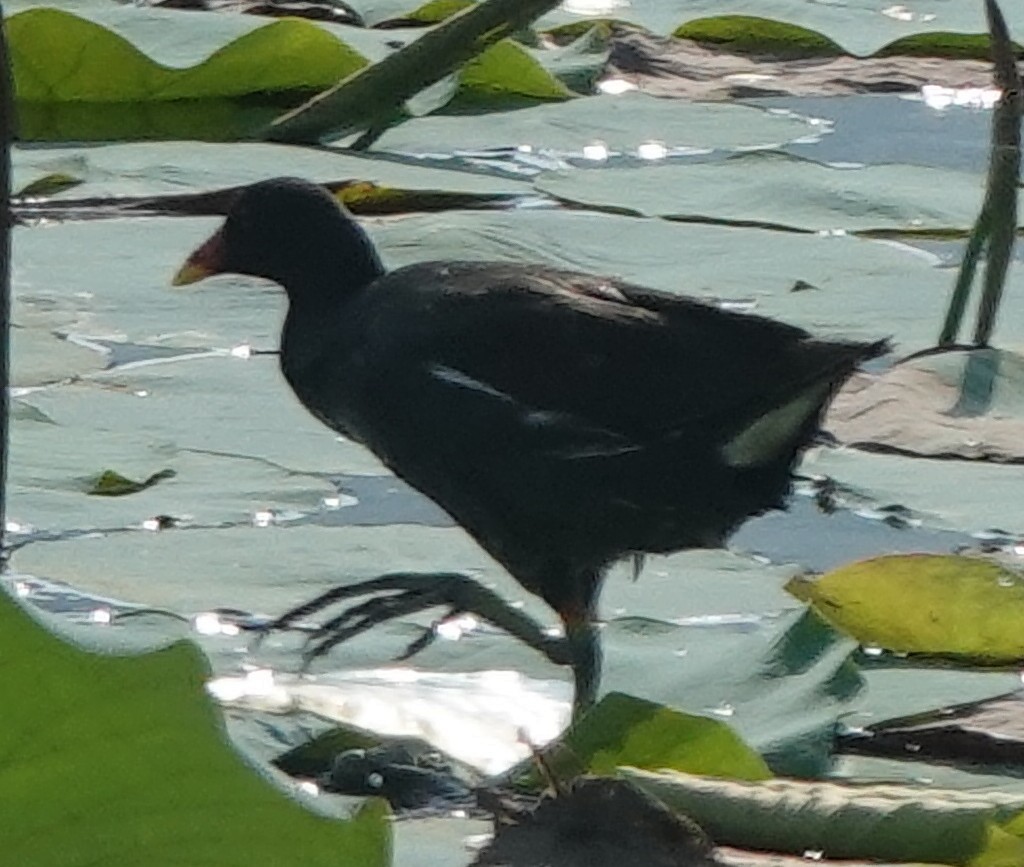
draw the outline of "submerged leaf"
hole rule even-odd
[[[857,562],[835,570],[818,579],[794,578],[786,587],[793,595],[805,601],[838,628],[865,644],[903,653],[950,655],[990,664],[1012,664],[1024,659],[1024,576],[988,559],[961,556],[912,554],[885,556]]]
[[[51,196],[75,187],[83,183],[82,179],[63,172],[52,172],[32,181],[13,194],[14,198],[42,197]]]

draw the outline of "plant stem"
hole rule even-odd
[[[993,112],[989,167],[984,202],[968,240],[943,326],[938,341],[938,346],[949,347],[956,343],[980,255],[985,251],[986,261],[982,292],[976,323],[974,341],[977,346],[988,346],[994,326],[1017,229],[1017,192],[1020,168],[1020,126],[1024,108],[1021,80],[1006,24],[996,0],[984,0],[989,26],[995,83],[1003,93]]]
[[[4,12],[0,4],[0,571],[6,564],[6,510],[8,447],[9,439],[10,331],[11,297],[10,278],[11,227],[12,217],[10,200],[11,188],[11,146],[15,130],[14,113],[13,84],[4,25]]]
[[[991,35],[995,82],[1003,93],[993,115],[991,152],[985,209],[989,212],[989,238],[983,290],[975,329],[975,343],[980,346],[988,345],[1002,295],[1017,228],[1017,203],[1021,160],[1020,145],[1020,128],[1024,105],[1021,80],[1014,55],[1014,49],[1001,12],[995,0],[985,0]]]
[[[302,106],[276,119],[264,133],[266,140],[313,143],[328,136],[388,126],[399,116],[405,101],[451,73],[487,48],[530,23],[536,18],[558,5],[559,0],[486,0],[459,13],[380,62],[363,68],[332,88],[319,94]]]
[[[987,210],[983,207],[972,229],[965,248],[956,282],[942,330],[938,340],[938,346],[951,346],[956,343],[979,258],[987,240],[989,232],[989,223]]]

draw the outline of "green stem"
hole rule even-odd
[[[277,141],[312,143],[329,135],[338,136],[392,123],[405,101],[446,76],[488,48],[558,5],[559,0],[486,0],[459,13],[380,62],[363,68],[332,88],[318,95],[302,106],[276,119],[264,133],[265,138]]]
[[[10,152],[15,130],[11,68],[4,26],[4,12],[0,5],[0,570],[4,567],[6,560],[6,501],[7,461],[9,437],[10,331],[11,298],[10,275],[11,232],[12,216],[10,200],[11,190],[11,157]]]
[[[984,206],[972,229],[965,248],[957,278],[944,323],[938,341],[938,346],[949,346],[955,344],[963,318],[979,258],[989,234],[989,224],[987,212]]]
[[[1003,94],[993,113],[989,167],[984,201],[967,243],[945,320],[938,341],[938,346],[952,346],[957,339],[980,254],[986,248],[986,265],[974,336],[975,345],[988,346],[1003,291],[1017,228],[1017,191],[1020,169],[1020,125],[1024,107],[1021,79],[1017,68],[1013,45],[1000,9],[995,0],[985,0],[991,43],[995,82]]]
[[[1005,279],[1016,235],[1020,168],[1020,128],[1024,105],[1021,79],[1017,68],[1013,45],[1000,10],[994,0],[985,0],[991,35],[995,82],[1003,94],[993,112],[991,153],[984,211],[988,213],[990,230],[983,289],[975,331],[975,343],[980,346],[988,346],[1005,284]]]

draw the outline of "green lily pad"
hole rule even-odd
[[[610,693],[566,732],[562,738],[544,751],[556,769],[563,763],[583,765],[573,770],[599,774],[608,774],[625,765],[648,769],[670,768],[696,774],[744,780],[763,780],[772,776],[763,759],[749,747],[723,722],[706,717],[691,715],[621,693]]]
[[[165,469],[153,474],[141,481],[136,481],[129,479],[113,470],[107,469],[96,476],[86,480],[86,493],[95,496],[123,496],[140,492],[164,480],[173,478],[177,475],[173,470]]]
[[[991,59],[990,39],[987,33],[972,34],[945,32],[932,32],[911,35],[897,40],[879,49],[873,56],[878,57],[935,57],[949,59],[967,59],[987,61]],[[1015,51],[1019,56],[1022,48],[1014,43]]]
[[[829,57],[841,55],[845,53],[839,45],[821,34],[800,26],[760,17],[733,15],[724,15],[716,17],[692,20],[677,28],[672,35],[678,38],[713,44],[735,53],[767,54],[777,57]]]
[[[875,558],[839,568],[818,579],[795,578],[786,586],[795,596],[811,604],[826,619],[862,643],[896,652],[951,655],[985,663],[1012,664],[1024,659],[1024,575],[990,560],[972,557],[929,555],[895,555]]]
[[[366,65],[366,60],[324,29],[302,19],[282,19],[239,37],[196,66],[185,69],[170,68],[157,63],[123,37],[94,22],[60,10],[34,8],[13,16],[6,23],[18,101],[38,103],[67,102],[139,102],[232,97],[256,93],[317,89],[330,85]]]
[[[508,107],[518,101],[561,101],[574,97],[573,93],[540,65],[525,48],[507,39],[496,44],[464,65],[458,72],[459,89],[451,107]]]
[[[1016,867],[1024,856],[1024,845],[1021,840],[1024,836],[1024,812],[992,832],[982,853],[971,863],[970,867]]]
[[[304,19],[286,18],[240,34],[229,29],[232,39],[201,61],[185,68],[158,63],[142,49],[151,41],[139,23],[128,22],[128,30],[143,37],[139,45],[105,23],[108,16],[100,14],[103,24],[59,9],[29,9],[11,17],[7,25],[23,140],[195,138],[216,140],[253,137],[274,117],[308,93],[332,86],[367,65],[368,60],[330,30]],[[460,69],[457,94],[461,105],[479,109],[527,101],[568,99],[573,94],[520,46],[505,39]],[[195,15],[169,19],[158,15],[160,27],[185,33],[194,27]],[[249,105],[234,104],[239,97],[250,97]],[[151,13],[139,10],[136,15],[145,18]],[[254,97],[264,104],[251,104]]]
[[[722,15],[686,21],[671,34],[676,37],[715,45],[736,54],[752,54],[777,58],[807,58],[840,56],[848,53],[840,43],[815,30],[785,21],[745,15]],[[946,31],[928,31],[897,38],[875,51],[871,57],[934,57],[952,59],[989,60],[992,55],[988,33],[969,33]]]
[[[430,1],[397,18],[391,19],[378,23],[377,27],[416,26],[428,26],[440,23],[474,4],[476,0],[428,0]]]
[[[0,592],[0,690],[5,698],[5,719],[0,736],[0,810],[18,821],[6,823],[3,833],[4,858],[10,863],[79,867],[99,863],[133,863],[141,851],[151,867],[186,864],[249,867],[295,863],[310,865],[386,865],[389,858],[390,834],[381,803],[373,802],[348,823],[318,816],[263,780],[226,744],[221,722],[202,688],[208,668],[195,646],[182,642],[142,656],[126,657],[86,652],[50,634],[7,596]]]
[[[718,843],[754,849],[799,854],[819,849],[830,857],[974,865],[975,859],[991,845],[996,824],[1011,817],[1024,807],[1024,797],[1015,795],[890,785],[858,786],[779,779],[752,783],[706,779],[666,770],[656,773],[631,768],[623,770],[624,777],[670,806],[694,818]],[[1019,859],[1024,853],[1024,842],[1017,840],[1015,850]]]

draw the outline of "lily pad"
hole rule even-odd
[[[723,47],[702,40],[668,39],[637,31],[617,32],[612,39],[608,75],[620,77],[654,96],[693,99],[734,99],[761,96],[819,96],[859,94],[918,94],[923,81],[932,86],[959,87],[990,87],[992,71],[985,53],[982,59],[970,59],[978,49],[976,36],[948,40],[932,40],[923,34],[920,42],[905,46],[912,57],[900,54],[900,45],[893,46],[895,56],[852,57],[825,37],[776,22],[765,22],[780,33],[763,33],[763,45],[756,34],[726,29],[720,35],[726,39],[736,36],[737,44]],[[709,26],[706,33],[712,37],[716,30]]]
[[[904,362],[876,376],[858,375],[840,392],[829,411],[827,428],[845,443],[866,450],[933,458],[953,458],[1013,463],[1024,462],[1024,360],[1019,355],[990,348],[930,355]]]
[[[744,106],[668,102],[640,93],[628,93],[617,96],[605,95],[592,96],[557,105],[542,105],[503,115],[501,124],[481,123],[476,119],[453,116],[422,117],[388,130],[374,146],[382,150],[421,155],[435,154],[448,156],[461,151],[480,158],[487,156],[474,151],[517,148],[532,156],[533,173],[565,157],[583,158],[585,146],[602,144],[610,157],[635,156],[639,147],[648,142],[660,142],[668,149],[691,152],[719,149],[724,150],[779,144],[816,133],[806,120],[792,115],[783,116]],[[523,159],[523,169],[529,169],[532,163]]]
[[[470,6],[474,5],[474,0],[429,0],[429,1],[396,18],[390,19],[380,22],[376,26],[381,27],[408,26],[428,26],[439,23],[462,11]]]
[[[248,33],[211,55],[205,62],[188,69],[174,69],[156,63],[124,38],[91,21],[56,9],[32,9],[10,17],[7,25],[17,97],[21,101],[39,103],[66,102],[143,102],[238,96],[247,94],[322,88],[365,66],[367,60],[323,29],[300,19],[282,19]]]
[[[549,101],[563,101],[575,95],[549,73],[522,47],[510,40],[503,40],[467,63],[457,73],[459,88],[452,108],[481,107],[512,107],[518,102]]]
[[[101,147],[18,147],[12,155],[16,174],[24,185],[58,170],[72,174],[81,182],[75,189],[56,194],[59,199],[167,195],[201,192],[251,183],[280,175],[283,171],[325,182],[349,179],[394,188],[455,193],[531,193],[531,188],[523,179],[499,178],[421,165],[408,165],[358,155],[263,143],[208,144],[197,142],[115,143]],[[44,239],[42,233],[32,237]],[[126,222],[120,227],[130,229]]]
[[[623,769],[624,777],[674,808],[692,817],[720,843],[754,849],[798,854],[818,850],[834,858],[890,859],[897,861],[968,864],[990,846],[991,829],[1024,809],[1023,797],[892,785],[858,786],[790,780],[751,782],[712,780],[671,771],[654,772],[638,769]],[[1016,854],[1024,857],[1024,841],[1016,840]]]
[[[30,9],[9,18],[8,31],[17,96],[26,118],[21,138],[199,138],[252,137],[274,116],[266,108],[236,107],[226,99],[276,94],[300,95],[327,88],[367,65],[368,59],[322,26],[299,18],[285,18],[241,34],[197,64],[183,68],[162,65],[119,33],[100,23],[57,9]],[[565,99],[573,95],[525,50],[507,39],[472,60],[458,74],[460,102],[480,108],[529,100]],[[163,22],[165,27],[193,30],[196,19],[189,15]],[[60,62],[37,63],[34,58],[45,55]],[[138,10],[136,15],[145,18],[154,10]]]
[[[686,714],[621,693],[609,693],[560,739],[544,751],[555,768],[563,762],[582,765],[574,770],[607,775],[624,765],[646,768],[668,768],[729,779],[762,780],[770,777],[771,773],[761,757],[751,749],[722,721]]]
[[[3,831],[5,856],[15,863],[78,865],[127,862],[145,850],[148,865],[281,865],[297,858],[307,864],[383,865],[389,862],[389,832],[382,808],[375,803],[348,822],[328,821],[270,786],[227,745],[220,722],[202,688],[208,670],[194,647],[183,642],[140,657],[118,657],[83,651],[50,634],[4,594],[0,592],[0,683],[7,700],[0,750],[6,758],[0,777],[0,800],[6,815],[19,817]]]
[[[535,180],[535,187],[566,202],[679,220],[760,226],[799,231],[841,231],[955,229],[965,231],[972,223],[982,196],[982,185],[976,176],[913,166],[832,167],[777,153],[759,153],[736,156],[721,162],[694,165],[662,164],[639,172],[633,169],[607,169],[597,172],[580,169],[548,173]]]
[[[936,555],[899,555],[871,559],[839,568],[818,579],[795,579],[786,586],[794,595],[810,603],[825,618],[864,644],[902,653],[948,655],[991,664],[1015,664],[1024,658],[1024,634],[1019,627],[1024,615],[1024,580],[1018,572],[987,559]]]
[[[844,53],[841,47],[831,40],[807,28],[759,17],[734,15],[692,20],[677,28],[672,35],[678,38],[713,44],[731,52],[740,53],[753,53],[778,57],[831,57]]]
[[[875,53],[875,57],[934,57],[950,59],[970,59],[988,61],[991,57],[991,42],[987,33],[970,34],[946,32],[932,32],[903,37],[881,48]],[[1015,44],[1014,49],[1017,54],[1021,53],[1021,47]]]
[[[1000,770],[1012,774],[1016,768],[1024,766],[1024,706],[1021,701],[1021,692],[989,700],[885,722],[841,733],[836,747],[846,754],[886,757],[906,761],[909,755],[916,761],[955,762],[966,768],[996,772]]]
[[[140,481],[135,481],[127,478],[113,470],[108,469],[94,477],[86,480],[86,493],[95,496],[123,496],[138,493],[162,481],[173,478],[177,475],[173,470],[165,469],[157,472]]]

